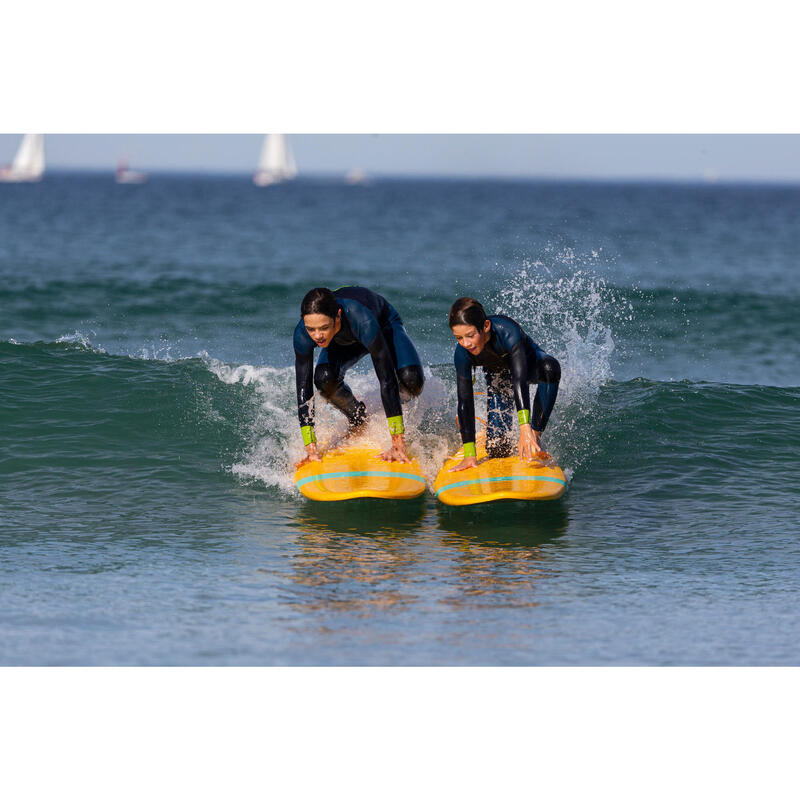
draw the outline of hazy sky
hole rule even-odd
[[[800,135],[678,134],[471,135],[461,134],[387,135],[349,134],[293,134],[290,139],[300,174],[342,173],[357,166],[372,174],[568,178],[641,178],[794,181],[800,181]],[[118,158],[125,155],[133,168],[156,170],[199,170],[215,172],[252,172],[262,143],[259,135],[142,134],[116,135],[49,134],[46,138],[47,165],[51,168],[113,169]],[[16,149],[20,135],[0,134],[0,163],[9,163]]]

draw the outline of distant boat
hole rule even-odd
[[[258,186],[265,186],[291,180],[298,174],[295,163],[287,138],[284,134],[267,134],[263,143],[257,169],[253,176],[253,182]]]
[[[45,164],[44,147],[44,134],[25,134],[11,165],[0,168],[0,182],[35,182],[40,180],[44,173]]]
[[[116,183],[123,184],[141,184],[147,182],[148,178],[146,173],[139,171],[129,170],[126,159],[119,159],[115,174]]]
[[[345,178],[345,182],[349,185],[364,185],[370,182],[370,179],[367,173],[361,168],[353,168],[346,173]]]

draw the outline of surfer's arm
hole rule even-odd
[[[343,301],[342,307],[353,335],[369,352],[379,382],[382,402],[392,440],[391,448],[380,455],[382,459],[390,461],[410,462],[405,452],[404,430],[399,391],[399,386],[391,351],[375,315],[363,303]]]
[[[524,341],[520,335],[513,343],[509,351],[509,365],[511,373],[514,399],[520,429],[524,424],[530,425],[531,418],[530,405],[530,393],[528,381],[528,361]]]
[[[508,349],[513,392],[519,427],[518,455],[521,460],[530,461],[543,454],[547,456],[540,444],[541,431],[531,429],[530,391],[528,381],[529,367],[524,335],[517,325],[507,329],[504,344]]]
[[[317,457],[316,438],[314,427],[313,387],[313,360],[314,348],[313,343],[300,322],[295,332],[294,339],[296,388],[299,422],[304,445],[308,456],[312,458]]]
[[[401,436],[404,432],[398,381],[391,350],[382,332],[379,322],[371,310],[361,303],[354,301],[342,301],[342,307],[353,335],[369,352],[377,376],[379,381],[382,403],[386,415],[390,433],[394,437]]]
[[[519,426],[518,456],[521,460],[530,461],[544,452],[540,444],[541,431],[533,430],[531,426],[530,395],[528,380],[528,362],[524,342],[520,336],[511,349],[509,359],[510,363],[514,396]]]
[[[457,407],[459,428],[463,444],[464,458],[452,471],[458,471],[477,465],[475,437],[475,418],[472,365],[469,355],[465,349],[458,344],[454,356],[454,362],[456,373],[458,405]]]
[[[457,407],[459,428],[463,445],[472,444],[474,450],[475,436],[475,415],[473,385],[472,363],[468,353],[464,348],[458,345],[454,354],[454,363],[456,372],[457,392],[458,403]]]
[[[295,364],[298,411],[299,420],[303,442],[306,452],[306,459],[297,466],[309,460],[319,460],[314,424],[313,393],[313,353],[307,356],[302,356],[296,353]]]
[[[396,444],[403,448],[402,438],[404,433],[404,428],[399,391],[399,386],[392,356],[387,341],[378,327],[373,339],[367,347],[377,376],[379,381],[382,404],[386,415],[388,427],[393,440],[393,449]]]

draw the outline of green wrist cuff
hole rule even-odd
[[[467,442],[463,444],[463,452],[465,458],[472,457],[476,457],[476,446],[475,442]]]
[[[531,418],[531,412],[527,409],[523,409],[517,412],[519,425],[530,424]]]
[[[388,417],[387,421],[389,429],[391,435],[400,435],[404,433],[404,427],[402,415],[392,417]]]
[[[316,443],[316,438],[315,431],[313,426],[302,426],[301,430],[304,446],[306,446],[312,443]]]

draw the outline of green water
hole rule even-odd
[[[33,186],[0,186],[0,302],[0,664],[421,664],[797,664],[798,657],[800,470],[797,460],[800,350],[796,333],[800,190],[757,187],[673,187],[398,181],[357,188],[305,181],[261,192],[238,178],[160,177],[141,187],[118,187],[99,177],[62,175]],[[568,475],[569,489],[559,502],[449,509],[427,494],[407,503],[360,502],[332,507],[305,501],[292,486],[292,464],[301,456],[290,339],[299,301],[310,286],[360,282],[382,293],[399,309],[425,363],[427,382],[421,399],[405,410],[410,442],[429,481],[457,443],[452,346],[445,315],[452,298],[469,293],[517,319],[563,366],[563,386],[544,442]],[[374,415],[367,434],[379,445],[384,435],[377,381],[364,364],[351,382]],[[323,406],[318,427],[331,436],[342,421]]]

